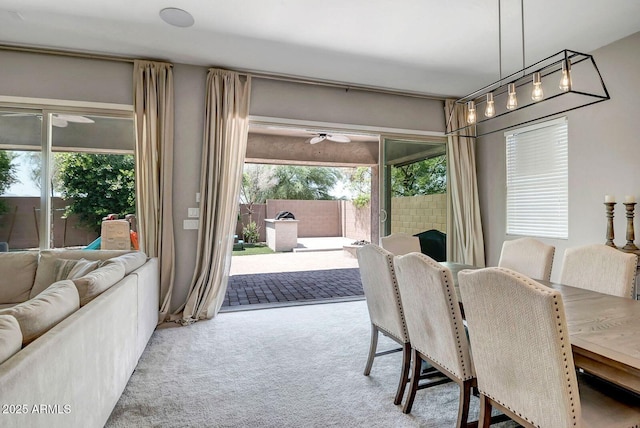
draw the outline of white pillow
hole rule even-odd
[[[66,279],[73,279],[81,277],[98,268],[101,262],[100,260],[90,261],[83,258],[77,260],[71,259],[55,259],[55,266],[54,270],[55,274],[54,282]]]
[[[16,318],[20,326],[23,338],[23,344],[27,345],[49,330],[79,308],[79,299],[78,292],[74,284],[71,280],[63,280],[52,284],[46,289],[35,297],[27,301],[12,307],[0,310],[0,315],[11,315]]]
[[[115,284],[125,276],[125,269],[122,263],[112,263],[114,264],[105,265],[91,272],[84,276],[73,280],[79,294],[80,302],[80,306],[83,306]]]
[[[8,315],[0,315],[0,365],[21,349],[23,339],[19,324],[15,317]]]
[[[134,251],[129,253],[112,258],[109,259],[103,262],[103,265],[107,265],[113,263],[122,263],[125,269],[125,275],[129,275],[128,274],[142,266],[147,260],[146,253],[139,251]]]
[[[23,302],[29,299],[35,276],[38,263],[38,252],[21,251],[19,252],[8,252],[0,253],[0,304],[19,303]]]

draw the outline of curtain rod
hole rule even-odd
[[[404,91],[372,86],[362,85],[336,81],[320,79],[314,79],[291,75],[265,72],[242,69],[230,69],[245,75],[250,75],[257,78],[304,84],[337,88],[348,90],[355,90],[380,93],[384,94],[435,100],[440,101],[444,101],[446,97],[440,97],[417,92]],[[54,55],[71,57],[112,61],[130,63],[134,63],[135,58],[102,54],[61,50],[49,48],[0,44],[0,50]],[[168,62],[165,60],[145,59],[151,61]]]
[[[312,79],[291,75],[243,70],[236,69],[236,71],[258,78],[296,83],[345,89],[347,91],[351,89],[355,90],[380,93],[384,94],[435,100],[439,101],[443,101],[447,98],[441,96],[437,96],[416,92],[396,90],[386,88],[348,83],[336,81],[319,79]]]

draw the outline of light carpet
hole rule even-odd
[[[219,314],[215,319],[184,327],[158,329],[153,335],[137,367],[106,425],[111,428],[138,427],[454,427],[457,414],[459,389],[456,384],[448,384],[418,391],[411,414],[406,415],[393,402],[401,365],[401,353],[376,358],[370,377],[362,375],[369,347],[370,325],[365,301],[356,301]],[[378,349],[389,349],[398,346],[395,342],[381,336]],[[478,398],[472,397],[471,414],[477,419]],[[515,427],[515,423],[507,422],[494,427]]]

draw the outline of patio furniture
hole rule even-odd
[[[421,252],[426,255],[439,262],[446,261],[447,256],[446,253],[446,234],[436,229],[431,229],[415,235],[419,239]]]

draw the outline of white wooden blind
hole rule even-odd
[[[568,134],[566,117],[528,127],[506,132],[506,156],[507,178],[506,200],[507,218],[507,234],[566,239],[568,235]]]

